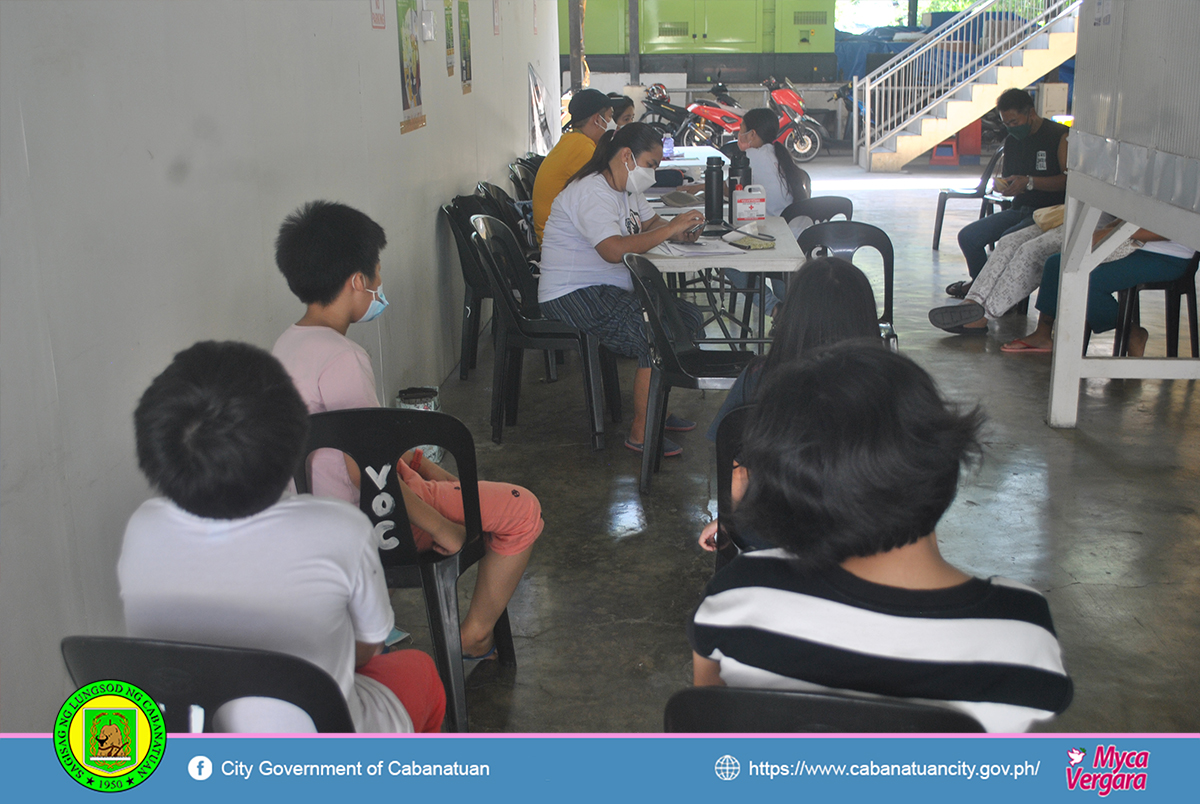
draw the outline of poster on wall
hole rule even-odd
[[[461,78],[463,94],[470,94],[472,74],[471,69],[471,37],[469,17],[469,0],[459,0],[459,35],[461,54]]]
[[[500,20],[501,18],[499,0],[493,0],[492,7],[493,5],[493,33],[498,36],[500,33]]]
[[[536,70],[529,63],[529,96],[530,100],[529,129],[529,146],[528,150],[543,155],[548,154],[552,144],[550,129],[546,115],[545,106],[546,90]]]
[[[453,76],[455,56],[454,45],[453,20],[453,0],[444,0],[445,22],[446,58],[447,76]]]
[[[426,126],[426,119],[422,108],[418,37],[420,23],[417,8],[417,0],[396,0],[399,41],[403,114],[401,126],[401,135]]]

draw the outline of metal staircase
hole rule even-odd
[[[888,63],[854,83],[855,106],[863,110],[861,125],[856,119],[854,160],[869,171],[893,172],[987,113],[1005,88],[1029,86],[1075,54],[1077,18],[1081,0],[980,0]]]

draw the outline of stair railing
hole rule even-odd
[[[1077,13],[1082,0],[979,0],[887,63],[854,83],[854,108],[862,108],[862,126],[855,115],[854,158],[858,163],[860,150],[865,147],[868,159],[872,149],[918,119],[944,100],[977,78],[981,73],[1020,48],[1054,22]]]

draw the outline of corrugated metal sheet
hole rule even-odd
[[[1200,59],[1195,58],[1200,47],[1200,2],[1192,0],[1085,0],[1080,15],[1074,107],[1076,121],[1071,143],[1071,167],[1114,185],[1185,209],[1200,212]]]

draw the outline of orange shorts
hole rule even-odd
[[[479,491],[482,528],[488,547],[499,555],[516,555],[528,549],[540,535],[544,527],[539,500],[532,493],[523,487],[501,482],[479,481]],[[465,520],[460,484],[456,481],[431,481],[423,479],[402,460],[398,465],[402,480],[417,496],[447,519],[460,524]],[[432,548],[433,541],[431,535],[413,526],[414,541],[418,550],[423,552]]]

